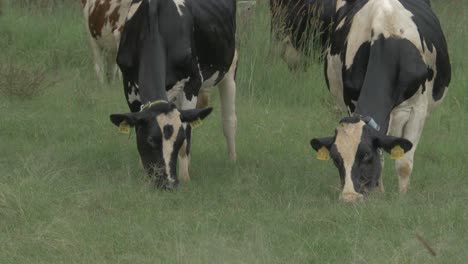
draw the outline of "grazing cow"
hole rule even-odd
[[[131,113],[110,115],[110,119],[115,125],[124,128],[135,127],[137,146],[143,166],[147,174],[155,179],[156,187],[169,188],[177,187],[178,179],[176,173],[177,156],[179,155],[179,177],[185,181],[189,180],[188,168],[191,138],[192,122],[205,118],[211,112],[211,108],[195,109],[199,92],[218,84],[221,100],[221,110],[224,133],[227,141],[229,157],[235,161],[235,133],[237,120],[235,110],[235,97],[236,89],[235,76],[237,64],[237,53],[235,49],[235,18],[236,6],[234,0],[134,0],[130,7],[118,51],[117,62],[123,74],[124,91]]]
[[[281,56],[291,70],[299,68],[302,64],[301,62],[303,55],[309,55],[314,44],[313,42],[320,43],[324,49],[329,38],[330,27],[334,11],[334,6],[333,1],[329,0],[270,0],[271,22],[271,32],[281,43]],[[320,37],[320,41],[317,40],[313,37]]]
[[[361,0],[349,1],[337,0],[335,21],[327,54],[325,69],[328,87],[331,93],[342,107],[348,109],[352,116],[341,120],[332,137],[316,138],[311,141],[311,145],[318,153],[317,159],[328,159],[330,155],[339,171],[343,189],[340,197],[347,202],[352,202],[362,199],[368,190],[377,187],[383,192],[383,187],[380,175],[383,163],[381,149],[391,153],[396,162],[396,169],[399,179],[399,191],[406,194],[413,167],[413,159],[427,116],[444,99],[451,76],[451,68],[445,39],[439,21],[426,0]]]
[[[94,66],[98,79],[103,83],[117,77],[119,73],[118,67],[115,62],[117,53],[118,45],[128,11],[132,0],[81,0],[83,8],[89,43],[93,56]]]

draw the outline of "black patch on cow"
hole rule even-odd
[[[346,117],[342,118],[339,122],[340,124],[343,123],[350,123],[355,124],[353,123],[358,123],[362,120],[358,117],[356,116],[352,116],[350,117]]]
[[[341,187],[342,188],[344,187],[345,183],[345,179],[346,173],[345,171],[343,159],[339,152],[338,152],[337,148],[335,144],[334,144],[329,148],[330,154],[330,155],[334,164],[337,168],[339,172]]]
[[[216,83],[220,81],[228,70],[234,58],[235,46],[235,40],[236,24],[235,19],[236,9],[236,5],[235,1],[220,0],[209,0],[205,1],[191,1],[194,24],[194,32],[193,36],[194,42],[194,47],[196,50],[200,65],[200,69],[204,79],[207,79],[219,70],[219,75]]]
[[[435,77],[432,96],[436,102],[442,98],[446,88],[449,84],[451,79],[451,68],[447,46],[445,38],[438,19],[432,10],[428,0],[399,0],[406,9],[410,11],[413,15],[412,19],[417,26],[421,39],[421,43],[426,43],[428,49],[432,52],[434,47],[437,52],[436,57],[436,66],[437,72]]]
[[[174,127],[171,125],[165,125],[163,128],[163,133],[164,137],[166,140],[170,139],[174,132]]]
[[[342,67],[343,93],[343,98],[346,104],[349,108],[351,112],[354,112],[355,108],[353,101],[358,101],[359,96],[362,85],[363,85],[366,74],[370,51],[370,42],[364,42],[359,48],[355,56],[352,64],[350,68],[346,69],[345,63]]]

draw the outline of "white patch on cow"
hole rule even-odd
[[[346,5],[346,0],[337,0],[336,3],[336,11],[340,10],[339,9],[345,5]]]
[[[343,27],[346,20],[346,18],[343,18],[337,26],[336,29],[336,31],[342,28]]]
[[[136,101],[140,102],[140,100],[141,102],[140,97],[138,92],[137,94],[138,86],[139,85],[135,84],[136,85],[131,88],[131,92],[128,95],[128,102],[131,104]]]
[[[182,126],[182,123],[180,117],[180,112],[175,109],[170,112],[166,114],[160,114],[155,118],[158,124],[162,134],[162,144],[163,158],[164,160],[166,173],[168,177],[168,182],[172,183],[176,180],[171,177],[170,170],[170,163],[172,154],[174,151],[174,147],[177,137]],[[164,134],[164,128],[167,124],[173,127],[173,133],[167,140]]]
[[[371,45],[381,34],[386,38],[390,37],[403,38],[407,39],[413,43],[418,49],[422,51],[417,28],[412,19],[412,13],[404,8],[404,6],[397,0],[370,0],[354,15],[349,33],[347,37],[347,47],[345,63],[347,70],[351,67],[355,56],[360,46],[366,42],[371,41]],[[371,31],[374,31],[373,37],[371,38]]]
[[[199,63],[197,63],[198,72],[199,72],[200,79],[202,82],[203,84],[204,80],[204,79],[201,68]],[[210,68],[211,67],[214,65],[210,64]],[[198,57],[197,56],[197,61],[199,61]]]
[[[183,93],[186,83],[190,81],[190,77],[188,77],[186,78],[181,80],[177,82],[176,83],[171,89],[167,91],[167,95],[169,103],[170,102],[176,102],[178,97]]]
[[[354,184],[351,177],[352,168],[355,161],[355,158],[361,139],[363,128],[366,124],[362,121],[356,123],[343,123],[338,126],[335,143],[338,152],[341,156],[343,160],[343,164],[345,171],[345,181],[343,189],[341,198],[346,202],[353,202],[358,199],[362,198],[362,194],[360,194],[355,191]]]
[[[134,3],[131,5],[129,10],[127,14],[127,20],[130,20],[134,15],[143,1],[135,3]]]
[[[173,0],[177,8],[177,10],[180,16],[184,15],[183,14],[181,8],[185,6],[185,0]]]
[[[220,71],[216,71],[213,75],[204,81],[203,82],[201,88],[208,88],[212,87],[216,85],[216,82],[219,78]]]
[[[335,55],[330,55],[330,51],[328,49],[327,56],[327,67],[326,72],[329,84],[330,92],[332,96],[336,101],[340,108],[344,111],[347,109],[343,96],[343,86],[341,66],[342,64],[339,54]]]

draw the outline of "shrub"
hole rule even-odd
[[[4,96],[10,97],[14,97],[20,99],[30,99],[41,94],[45,86],[46,76],[44,69],[30,68],[19,65],[9,63],[7,64],[0,64],[0,94]]]

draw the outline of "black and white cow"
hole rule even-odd
[[[441,103],[447,91],[451,76],[451,68],[445,39],[439,21],[426,0],[336,0],[336,11],[330,44],[328,48],[325,69],[329,90],[343,108],[348,110],[351,116],[341,120],[332,137],[312,139],[311,145],[318,152],[318,159],[327,159],[330,155],[339,171],[343,188],[341,198],[348,203],[360,200],[367,191],[375,187],[383,191],[382,181],[380,176],[382,168],[380,148],[392,154],[392,158],[396,159],[396,169],[399,179],[399,189],[401,193],[407,192],[416,148],[421,136],[425,121],[430,112]]]
[[[290,69],[296,69],[302,65],[301,60],[304,55],[309,55],[314,46],[314,43],[320,43],[321,48],[325,48],[329,38],[329,34],[332,22],[332,18],[334,14],[334,6],[333,1],[329,0],[270,0],[271,24],[271,32],[277,41],[279,39],[281,46],[281,56]]]
[[[145,170],[149,176],[155,176],[157,187],[174,188],[178,182],[176,170],[177,156],[179,156],[179,176],[182,181],[190,180],[188,171],[192,124],[186,124],[204,118],[211,112],[211,108],[195,109],[198,95],[202,91],[218,85],[220,93],[223,128],[228,147],[228,154],[231,159],[236,159],[235,142],[236,119],[235,106],[237,54],[235,47],[235,18],[236,6],[234,0],[133,0],[128,13],[117,56],[117,62],[123,74],[124,91],[131,113],[110,115],[111,120],[115,125],[136,127],[137,147]]]

